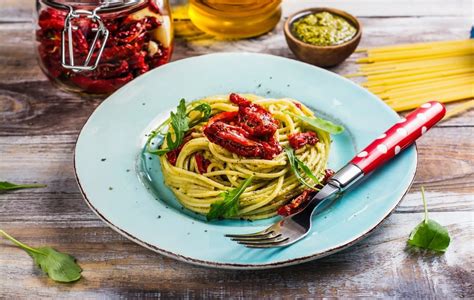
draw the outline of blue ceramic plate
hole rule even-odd
[[[182,98],[191,101],[206,96],[233,92],[258,94],[267,97],[291,97],[299,100],[328,118],[343,124],[346,129],[344,134],[334,136],[328,167],[338,170],[359,151],[398,120],[397,114],[375,96],[351,82],[331,72],[296,61],[271,55],[236,53],[224,53],[200,56],[177,61],[154,70],[126,85],[103,102],[91,116],[83,128],[77,142],[75,154],[75,166],[78,181],[86,201],[93,211],[114,229],[128,238],[156,252],[194,264],[224,268],[257,269],[290,265],[322,257],[340,250],[362,239],[386,218],[400,201],[410,186],[415,174],[417,159],[415,147],[411,147],[343,197],[328,210],[315,217],[313,229],[307,238],[287,248],[265,249],[248,249],[224,237],[224,233],[248,233],[260,230],[274,222],[276,218],[253,222],[236,220],[207,222],[202,218],[182,208],[162,181],[159,163],[155,157],[150,159],[142,153],[147,133],[163,120]]]

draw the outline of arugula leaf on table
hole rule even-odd
[[[36,188],[41,188],[46,187],[46,185],[40,184],[16,184],[8,182],[4,181],[6,182],[0,182],[0,191],[13,190],[21,189]]]
[[[340,125],[335,124],[330,121],[316,116],[312,117],[304,116],[295,114],[288,111],[284,112],[298,119],[303,122],[308,126],[313,128],[314,129],[319,130],[317,129],[322,130],[332,134],[339,134],[343,132],[344,131],[344,127]]]
[[[181,99],[176,111],[170,113],[170,118],[166,122],[159,126],[159,128],[163,128],[164,126],[169,124],[173,128],[173,133],[169,132],[169,130],[165,137],[167,144],[167,148],[152,150],[150,148],[150,143],[157,135],[161,134],[160,130],[153,131],[148,140],[147,145],[148,152],[153,154],[162,155],[177,148],[181,145],[188,130],[201,122],[208,120],[212,110],[210,105],[206,103],[201,103],[187,112],[187,108],[185,103],[185,99]],[[194,111],[198,111],[202,113],[201,117],[190,124],[189,121],[189,114]],[[172,139],[174,134],[174,140]]]
[[[46,247],[34,248],[20,242],[2,230],[0,230],[0,234],[25,251],[32,257],[34,261],[49,277],[55,281],[64,283],[76,281],[80,279],[82,270],[76,262],[75,258],[66,253],[62,253],[50,247]]]
[[[317,178],[312,172],[309,167],[305,165],[302,161],[297,158],[293,149],[289,147],[284,147],[284,150],[288,158],[290,165],[291,169],[297,178],[299,182],[311,189],[315,189],[315,186],[313,186],[306,182],[304,178],[303,174],[301,174],[300,169],[302,170],[304,174],[314,181],[319,186],[320,182]]]
[[[211,208],[206,217],[208,221],[214,219],[221,218],[227,218],[232,217],[237,215],[239,210],[239,199],[241,195],[245,190],[251,183],[253,179],[253,175],[241,183],[241,185],[229,191],[226,191],[220,194],[224,198],[221,200],[219,200],[211,204]]]
[[[425,214],[424,215],[424,220],[418,225],[415,228],[411,233],[408,242],[409,245],[417,247],[436,251],[443,252],[447,249],[450,243],[450,238],[449,233],[446,228],[445,228],[434,220],[428,219],[428,213],[426,201],[424,193],[424,187],[421,187],[421,191],[424,207]]]

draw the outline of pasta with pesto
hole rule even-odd
[[[330,133],[305,122],[300,116],[315,118],[314,113],[303,104],[293,99],[287,98],[278,99],[261,97],[250,94],[232,94],[206,97],[190,103],[179,110],[154,131],[150,140],[159,136],[164,137],[161,145],[149,148],[149,152],[160,155],[160,162],[165,183],[184,207],[199,214],[208,215],[214,203],[222,202],[223,195],[239,187],[247,179],[245,190],[240,192],[235,213],[222,216],[226,218],[261,219],[271,217],[277,214],[278,209],[309,188],[316,190],[327,175],[326,168],[330,147]],[[293,152],[297,160],[305,165],[313,174],[295,172],[289,162],[288,150]],[[181,122],[182,128],[177,125],[180,114],[188,119]],[[180,133],[176,132],[185,129]]]

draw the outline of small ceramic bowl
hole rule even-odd
[[[346,12],[337,9],[329,8],[309,8],[295,13],[288,18],[284,26],[284,31],[287,43],[289,47],[298,59],[311,64],[322,67],[331,67],[341,63],[355,51],[360,41],[362,33],[362,27],[357,18]],[[297,38],[292,31],[292,23],[301,18],[310,14],[318,13],[321,12],[328,12],[342,17],[351,23],[356,29],[356,35],[350,40],[341,44],[329,46],[318,46],[306,43]]]

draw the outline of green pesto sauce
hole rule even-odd
[[[301,18],[292,24],[292,29],[297,38],[306,43],[321,46],[327,46],[341,44],[353,38],[356,33],[355,27],[342,17],[326,12],[321,12],[319,13],[311,14]]]

